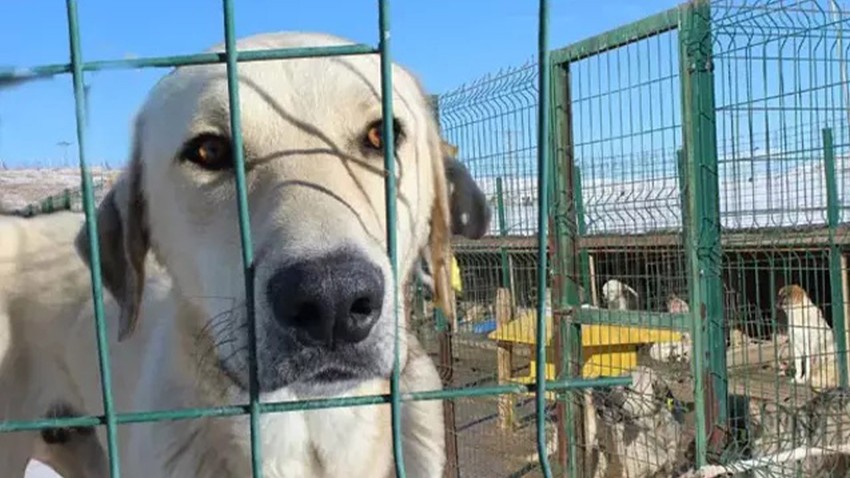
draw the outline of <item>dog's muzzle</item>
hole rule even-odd
[[[272,309],[275,321],[283,327],[293,330],[297,338],[303,345],[311,347],[315,346],[333,349],[340,345],[355,344],[366,339],[381,315],[385,290],[383,275],[376,265],[356,252],[343,250],[310,259],[290,264],[276,271],[267,283],[267,296]]]

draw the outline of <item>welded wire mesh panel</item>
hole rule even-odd
[[[563,73],[569,90],[565,95],[571,113],[566,120],[570,128],[566,157],[575,164],[573,181],[576,197],[576,227],[579,231],[581,307],[572,313],[581,337],[580,358],[571,360],[571,371],[585,376],[620,375],[642,370],[646,376],[638,388],[616,388],[572,395],[572,401],[583,405],[580,413],[583,435],[572,451],[582,461],[586,477],[598,473],[614,476],[661,476],[686,461],[685,452],[693,442],[693,388],[689,364],[691,346],[687,332],[688,288],[683,237],[683,199],[680,172],[682,156],[682,111],[679,57],[680,47],[676,15],[658,17],[641,27],[657,29],[657,33],[593,55],[566,49],[565,58],[575,57]]]
[[[444,140],[457,147],[457,157],[469,171],[486,196],[492,211],[490,229],[485,237],[477,241],[457,240],[454,245],[457,268],[457,322],[452,330],[452,361],[442,373],[451,375],[452,387],[514,383],[532,384],[531,351],[533,343],[509,345],[496,339],[502,325],[522,319],[529,324],[523,332],[533,334],[538,294],[537,275],[538,263],[535,245],[537,230],[538,198],[537,164],[538,64],[530,62],[519,67],[505,69],[438,96],[439,119]],[[454,433],[458,446],[459,470],[462,476],[506,476],[519,472],[540,473],[537,463],[533,394],[523,394],[517,397],[492,397],[456,400]]]
[[[850,114],[846,34],[850,21],[844,5],[832,1],[808,0],[788,2],[719,0],[712,2],[712,22],[720,201],[725,262],[723,270],[730,395],[745,404],[731,416],[739,437],[728,458],[765,457],[769,465],[757,476],[845,476],[847,471],[835,457],[810,457],[815,442],[834,448],[850,419],[830,390],[846,381],[847,264],[846,260],[847,224],[850,219],[850,161],[848,157]],[[806,459],[795,462],[771,455],[801,446]]]

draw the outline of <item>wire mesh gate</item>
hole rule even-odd
[[[552,52],[553,124],[552,239],[550,243],[552,302],[545,319],[554,335],[546,341],[551,346],[547,373],[559,378],[611,376],[647,369],[664,392],[645,399],[666,404],[667,412],[646,402],[654,418],[644,422],[622,411],[623,394],[571,392],[549,398],[556,411],[549,421],[553,458],[574,476],[638,476],[672,476],[713,463],[729,463],[729,473],[758,469],[753,476],[797,476],[847,476],[845,468],[816,456],[838,451],[847,410],[840,387],[846,386],[847,229],[850,182],[845,158],[848,99],[843,31],[849,20],[835,2],[810,0],[796,2],[715,0],[689,3]],[[537,269],[532,256],[536,194],[530,161],[537,149],[530,113],[535,108],[535,67],[531,64],[493,74],[439,97],[441,126],[498,211],[489,239],[455,245],[464,283],[457,328],[453,329],[455,382],[527,383],[535,366],[539,311],[531,310],[528,274]],[[506,453],[521,457],[529,451],[510,442],[526,440],[527,402],[479,401],[477,415],[472,404],[460,404],[456,425],[463,476],[484,476],[493,469],[478,463],[477,455],[504,466]],[[794,383],[789,340],[795,329],[817,329],[834,342],[829,349],[812,352],[814,372],[806,384]],[[782,287],[799,284],[823,311],[827,324],[794,326],[777,302]],[[624,421],[643,429],[638,439],[623,436]],[[812,410],[829,402],[833,408],[825,415]],[[496,362],[483,367],[481,348]]]

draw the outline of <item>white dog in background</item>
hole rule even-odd
[[[593,413],[590,421],[589,442],[591,449],[591,477],[596,478],[622,477],[645,478],[674,476],[674,471],[682,461],[688,444],[683,438],[683,423],[676,419],[667,406],[670,390],[669,386],[663,378],[651,368],[639,365],[631,373],[633,381],[631,386],[593,389],[590,393],[591,397],[590,404]]]
[[[74,249],[74,240],[84,223],[84,215],[70,212],[58,212],[27,219],[13,216],[0,216],[0,420],[28,420],[57,416],[72,416],[81,412],[82,396],[65,366],[63,356],[65,349],[74,345],[67,340],[67,335],[75,319],[86,307],[91,298],[90,273]],[[27,431],[0,434],[0,466],[6,476],[21,476],[30,457],[55,468],[64,478],[95,478],[107,476],[106,458],[92,428],[61,428],[39,432]]]
[[[602,294],[608,309],[617,310],[633,310],[637,308],[638,302],[638,293],[632,288],[626,284],[616,279],[610,279],[602,286]]]
[[[402,392],[439,389],[442,384],[433,363],[405,326],[403,304],[395,309],[393,295],[411,276],[423,249],[428,248],[437,301],[446,301],[452,202],[459,195],[456,183],[450,199],[439,132],[425,93],[410,73],[394,65],[395,117],[384,123],[381,116],[380,65],[376,55],[253,62],[239,65],[241,113],[254,253],[253,274],[258,388],[263,402],[387,393],[394,360],[394,336],[399,333]],[[225,65],[178,67],[156,85],[137,116],[129,166],[99,206],[97,216],[110,345],[116,412],[147,411],[248,403],[249,378],[248,322],[236,199]],[[266,414],[260,418],[263,475],[267,477],[384,477],[394,474],[389,404],[365,406]],[[121,425],[118,434],[123,477],[227,478],[248,476],[251,465],[247,416]],[[80,398],[71,402],[83,414],[103,413],[90,300],[80,313],[68,315],[60,325],[43,325],[22,339],[14,322],[34,319],[27,314],[3,323],[0,336],[25,347],[48,336],[59,342],[47,355],[30,354],[34,367],[62,371],[61,381],[14,375],[11,385],[35,418],[50,404],[37,404],[21,385],[34,379],[44,396]],[[408,477],[440,477],[445,464],[443,411],[441,401],[406,402],[402,407],[403,451]],[[398,183],[398,276],[394,279],[387,256],[382,133],[385,126],[395,130]],[[343,45],[351,42],[322,34],[282,33],[257,35],[237,42],[240,50]],[[55,280],[50,270],[41,270],[34,279],[11,273],[11,280]],[[88,264],[88,237],[82,230],[76,248]],[[168,274],[150,276],[149,251]],[[463,224],[472,231],[470,221],[485,221],[473,210]],[[25,300],[36,304],[46,297],[35,293]],[[97,427],[99,442],[105,444],[105,428]],[[395,311],[402,320],[398,329],[393,319]],[[14,444],[20,451],[33,443]]]
[[[801,287],[795,284],[782,287],[779,291],[777,305],[786,315],[788,328],[788,335],[795,369],[794,381],[798,383],[804,383],[810,380],[820,370],[829,370],[829,366],[821,368],[834,360],[833,354],[835,350],[833,334],[820,309],[813,303],[805,290]]]

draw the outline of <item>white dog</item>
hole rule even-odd
[[[813,377],[813,373],[821,364],[825,364],[834,359],[833,354],[835,350],[832,331],[819,308],[813,303],[804,289],[797,285],[789,285],[781,288],[778,294],[777,306],[784,312],[787,318],[789,343],[793,357],[795,370],[794,381],[798,383],[804,383]]]
[[[683,425],[666,406],[670,395],[669,386],[661,376],[648,367],[640,366],[631,371],[633,382],[631,386],[595,389],[590,392],[593,417],[590,424],[592,478],[624,477],[635,478],[646,478],[666,476],[674,476],[674,470],[680,466],[689,444],[683,434]]]
[[[626,284],[616,279],[610,279],[602,286],[602,294],[608,309],[619,310],[633,310],[637,308],[638,296],[637,292],[632,288]]]
[[[58,212],[29,219],[12,216],[0,216],[0,420],[29,420],[52,416],[72,416],[79,413],[83,398],[64,366],[64,351],[68,344],[66,333],[91,298],[90,273],[74,249],[74,240],[85,220],[81,213]],[[64,428],[33,432],[0,433],[0,467],[13,476],[21,476],[31,455],[54,468],[66,478],[86,478],[106,476],[105,457],[92,429]]]
[[[398,277],[394,280],[387,256],[379,60],[374,55],[339,58],[309,58],[239,64],[240,99],[254,253],[253,274],[258,386],[262,402],[388,393],[394,354],[394,336],[399,333],[402,391],[433,390],[442,386],[435,367],[414,338],[405,331],[403,306],[394,309],[393,295],[411,275],[422,250],[429,247],[436,299],[447,305],[450,207],[438,129],[421,86],[405,69],[393,66],[395,117],[389,126],[395,129],[398,182]],[[103,281],[111,297],[105,302],[110,329],[113,387],[117,412],[143,411],[247,403],[249,384],[248,317],[234,181],[225,65],[178,67],[155,86],[136,119],[132,152],[128,168],[97,209]],[[260,417],[264,477],[390,476],[393,469],[389,404],[269,414]],[[123,425],[119,430],[121,468],[125,477],[242,477],[250,473],[249,418],[241,416]],[[408,477],[438,477],[445,464],[443,415],[439,400],[403,404],[403,451]],[[60,335],[67,343],[57,358],[73,381],[56,385],[57,391],[80,390],[80,412],[103,413],[90,304]],[[345,40],[320,34],[284,33],[259,35],[239,41],[240,50],[349,44]],[[149,250],[169,275],[147,277]],[[76,240],[79,253],[88,262],[88,240],[84,229]],[[487,220],[472,210],[466,222]],[[105,427],[97,428],[101,443],[105,443]],[[398,312],[401,326],[396,329],[393,312]]]

